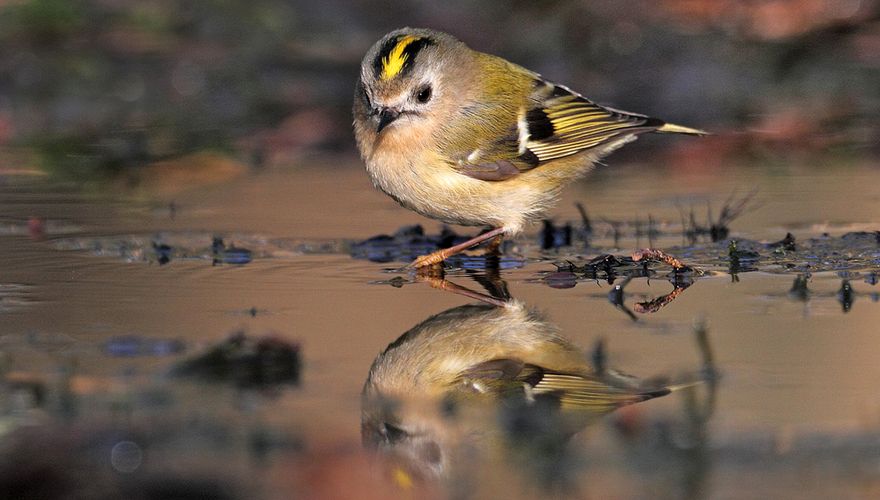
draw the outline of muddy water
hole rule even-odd
[[[852,253],[838,238],[846,233],[880,231],[880,172],[876,165],[740,167],[697,173],[624,165],[604,168],[567,190],[552,219],[580,224],[574,201],[584,202],[596,228],[590,242],[541,252],[534,231],[507,248],[508,254],[524,258],[522,265],[499,271],[512,297],[558,331],[587,358],[598,341],[604,340],[606,363],[649,384],[697,382],[694,386],[590,420],[558,448],[540,451],[503,446],[476,447],[466,467],[429,472],[361,450],[361,391],[373,359],[399,336],[432,316],[473,301],[392,271],[398,264],[351,259],[351,242],[420,222],[432,234],[440,226],[400,208],[373,189],[356,161],[345,157],[338,162],[251,174],[228,184],[173,193],[84,194],[34,178],[8,176],[0,188],[0,365],[3,375],[0,440],[6,455],[22,457],[20,469],[4,468],[4,482],[47,455],[62,488],[98,497],[200,492],[222,498],[367,497],[420,494],[485,497],[530,497],[548,490],[560,496],[621,497],[869,496],[880,493],[880,341],[880,289],[872,272],[880,272],[880,249],[864,242]],[[565,259],[580,264],[600,254],[625,255],[648,241],[635,227],[650,216],[660,230],[651,243],[695,258],[706,272],[656,313],[629,313],[608,301],[614,285],[578,274],[566,289],[548,286],[547,276]],[[729,195],[756,191],[748,210],[731,224],[731,236],[741,241],[772,242],[791,232],[799,243],[828,237],[841,245],[810,262],[806,294],[790,293],[804,260],[788,269],[765,255],[752,272],[730,273],[726,243],[689,242],[682,236],[681,215],[693,208],[701,221],[709,205],[716,215]],[[303,363],[300,382],[245,388],[225,382],[172,377],[173,367],[239,332],[298,345]],[[634,278],[623,291],[625,310],[673,291],[666,269],[658,265],[654,279]],[[253,252],[249,263],[212,265],[211,237]],[[485,293],[477,279],[489,273],[452,270],[445,278],[461,286]],[[169,245],[171,261],[161,266],[152,241]],[[441,444],[439,453],[454,456],[463,444]],[[699,343],[694,322],[707,324],[706,344]],[[398,276],[403,287],[382,284]]]

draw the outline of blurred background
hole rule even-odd
[[[577,90],[598,102],[712,131],[717,135],[706,141],[641,141],[617,154],[625,157],[674,143],[680,168],[710,168],[731,160],[763,160],[800,155],[806,158],[876,155],[880,149],[880,3],[872,0],[785,0],[527,1],[445,2],[372,1],[202,0],[0,0],[0,170],[38,169],[63,179],[82,183],[111,178],[139,183],[144,167],[171,160],[175,169],[200,169],[208,179],[251,168],[282,167],[307,162],[314,154],[356,156],[350,125],[351,98],[362,55],[383,33],[405,25],[430,27],[451,32],[477,50],[498,54]]]
[[[0,0],[0,498],[326,498],[390,498],[413,486],[406,473],[385,477],[361,447],[361,387],[377,354],[416,324],[470,300],[433,289],[391,269],[449,238],[437,223],[405,209],[371,186],[353,142],[350,107],[362,56],[389,30],[408,25],[447,30],[475,49],[500,55],[608,105],[713,132],[704,138],[647,136],[608,157],[607,164],[566,189],[538,238],[535,225],[507,248],[499,285],[481,256],[446,271],[451,281],[476,289],[490,284],[540,311],[593,360],[607,339],[610,367],[657,381],[695,374],[708,383],[617,412],[574,437],[567,453],[493,455],[472,477],[454,478],[449,498],[536,498],[562,490],[529,489],[523,463],[556,474],[598,498],[880,498],[880,342],[880,119],[880,0],[524,0],[468,2],[332,0]],[[657,263],[648,277],[623,268],[594,270],[645,246],[658,246],[707,272],[691,279]]]

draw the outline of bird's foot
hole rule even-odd
[[[502,235],[505,231],[503,227],[499,227],[451,247],[439,250],[427,255],[421,256],[414,260],[408,267],[418,269],[439,264],[449,257],[497,236]]]
[[[414,269],[421,269],[438,265],[451,255],[447,248],[428,254],[417,257],[413,262],[408,265],[409,268]]]

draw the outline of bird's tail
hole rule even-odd
[[[701,130],[678,125],[670,123],[666,123],[654,131],[660,133],[673,133],[693,135],[704,136],[709,134],[708,132]]]
[[[687,382],[683,383],[670,385],[665,388],[669,393],[674,392],[685,389],[701,385],[705,382],[702,380],[697,380],[695,381]]]

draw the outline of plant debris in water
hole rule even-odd
[[[252,258],[252,254],[251,250],[237,247],[233,245],[226,246],[222,238],[214,236],[211,248],[213,257],[212,262],[213,265],[226,264],[237,264],[242,265],[251,262]]]
[[[808,302],[813,295],[808,286],[813,273],[835,271],[841,274],[842,282],[836,297],[844,312],[849,312],[858,293],[853,289],[852,280],[859,279],[872,286],[878,282],[877,268],[880,264],[880,246],[876,242],[876,232],[851,232],[836,238],[826,235],[799,241],[790,233],[780,240],[768,244],[744,239],[728,240],[668,250],[698,270],[730,273],[734,282],[739,281],[739,274],[758,271],[777,274],[797,274],[787,296],[794,300]],[[608,294],[609,302],[634,320],[638,317],[633,312],[644,313],[656,312],[680,295],[702,272],[682,272],[673,268],[672,272],[662,274],[655,264],[636,260],[629,256],[601,254],[582,263],[583,256],[576,254],[563,261],[554,263],[556,270],[540,273],[537,280],[552,288],[562,289],[575,287],[578,283],[602,281],[614,286]],[[674,286],[671,293],[627,307],[624,302],[626,285],[634,278],[664,278]],[[867,294],[872,300],[880,294]]]
[[[862,270],[871,271],[880,266],[880,246],[877,242],[877,232],[850,232],[838,237],[823,235],[798,241],[790,232],[781,240],[769,244],[746,239],[724,240],[716,243],[670,250],[688,261],[707,267],[721,268],[728,267],[731,272],[761,271],[774,273],[787,272],[805,273],[827,271],[853,271]]]
[[[811,293],[808,287],[810,276],[809,274],[799,274],[795,279],[788,294],[792,299],[803,302],[809,301]]]
[[[247,335],[242,330],[233,334],[226,340],[210,348],[204,353],[182,362],[173,369],[172,374],[179,376],[191,376],[219,382],[230,382],[241,387],[259,388],[285,384],[298,385],[300,379],[301,363],[299,345],[274,336],[267,336],[256,338]]]
[[[228,236],[228,240],[234,240],[236,244],[226,244],[223,237],[201,232],[163,232],[155,235],[133,234],[93,237],[74,237],[54,239],[49,242],[50,246],[58,250],[87,252],[94,256],[116,258],[129,262],[168,262],[173,259],[180,260],[195,260],[210,261],[212,265],[225,264],[247,264],[255,259],[272,258],[285,258],[306,254],[338,254],[346,252],[348,244],[345,240],[327,241],[306,241],[297,239],[269,238],[259,234],[236,233]]]
[[[841,304],[843,312],[845,313],[850,311],[852,307],[855,297],[855,293],[851,284],[848,279],[843,279],[841,285],[841,287],[838,293],[838,298]]]
[[[448,266],[468,270],[483,270],[497,266],[501,269],[522,268],[528,260],[563,262],[555,274],[546,280],[553,287],[571,287],[572,273],[579,274],[575,279],[607,279],[616,275],[651,277],[651,265],[619,254],[621,238],[633,239],[637,248],[645,235],[651,247],[658,238],[666,237],[666,245],[658,247],[662,252],[695,269],[728,272],[734,275],[754,271],[797,274],[844,270],[874,272],[880,265],[880,231],[852,231],[839,236],[824,234],[805,238],[788,231],[776,241],[764,242],[737,237],[712,241],[711,230],[695,232],[693,224],[680,226],[647,217],[648,223],[599,220],[591,221],[581,205],[581,220],[556,223],[547,220],[536,236],[504,241],[496,254],[478,247],[473,251],[456,255],[446,261]],[[306,254],[349,254],[354,258],[383,263],[394,262],[408,263],[419,256],[466,241],[471,235],[461,235],[445,226],[436,234],[427,234],[421,225],[403,226],[391,235],[384,234],[354,242],[346,240],[308,241],[298,239],[270,238],[258,234],[236,233],[225,237],[195,232],[166,232],[150,235],[125,235],[94,237],[69,237],[50,239],[47,243],[55,249],[85,251],[94,255],[120,258],[130,262],[157,262],[161,265],[176,260],[205,260],[214,264],[244,264],[263,258],[289,258]],[[722,234],[716,228],[727,224],[745,209],[749,196],[737,202],[728,201],[722,209],[720,218],[714,221],[716,235]],[[706,240],[678,246],[669,246],[668,236],[676,236],[693,241],[693,235],[704,235]],[[658,259],[677,267],[672,260],[659,258]],[[226,239],[234,240],[237,244],[227,244]]]
[[[173,249],[172,247],[166,244],[155,241],[151,244],[155,253],[157,262],[160,266],[169,263],[171,260]]]
[[[733,193],[723,204],[717,219],[713,217],[711,205],[707,206],[707,223],[704,225],[697,222],[693,208],[689,212],[687,223],[683,222],[685,218],[682,212],[682,226],[685,227],[684,233],[692,246],[702,237],[708,236],[713,243],[727,238],[730,233],[730,224],[748,210],[757,191],[753,191],[737,200]]]

